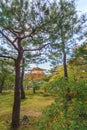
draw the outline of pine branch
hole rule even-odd
[[[22,51],[39,51],[46,47],[46,46],[50,44],[51,43],[48,43],[46,44],[41,47],[33,49],[25,49]]]
[[[7,39],[13,46],[18,52],[18,48],[14,45],[14,41],[15,42],[17,38],[13,41],[12,41],[0,30],[1,35]]]
[[[0,54],[1,59],[2,58],[11,59],[15,61],[15,58],[11,57],[12,56],[7,56]]]
[[[31,33],[22,37],[21,40],[25,39],[29,37],[32,37],[32,35],[36,30],[33,29]]]

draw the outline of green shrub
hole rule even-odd
[[[56,100],[55,98],[55,103],[47,107],[43,112],[43,118],[40,122],[39,120],[38,130],[71,130],[86,130],[87,128],[87,96],[86,97],[87,91],[87,83],[83,81],[76,82],[72,81],[66,81],[63,79],[58,79],[60,80],[56,80],[52,82],[51,81],[49,92],[51,92],[51,94],[56,94],[57,96]],[[67,97],[68,95],[68,99]]]

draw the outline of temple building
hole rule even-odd
[[[30,81],[30,79],[33,80],[42,80],[44,77],[44,73],[45,69],[42,69],[38,67],[33,68],[28,74],[27,73],[25,77],[29,79]]]

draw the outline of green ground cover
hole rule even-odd
[[[52,96],[44,96],[44,94],[39,92],[33,95],[31,91],[30,93],[30,90],[27,90],[26,93],[26,99],[21,101],[21,121],[23,118],[25,114],[27,116],[29,120],[29,124],[25,122],[23,126],[23,123],[20,128],[17,130],[37,130],[37,125],[38,125],[37,123],[40,118],[42,118],[42,110],[47,106],[51,104],[54,100]],[[13,102],[13,92],[11,91],[5,91],[1,94],[0,95],[0,130],[9,130],[10,128],[11,117]]]

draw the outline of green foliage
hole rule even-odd
[[[51,10],[51,13],[55,13],[53,15],[55,16],[55,22],[53,17],[53,29],[54,27],[53,33],[50,34],[50,40],[52,40],[52,49],[50,54],[52,58],[53,61],[53,58],[55,62],[59,60],[58,57],[60,58],[63,53],[65,52],[67,55],[68,49],[71,47],[69,46],[68,45],[69,40],[73,37],[73,35],[75,32],[76,31],[72,29],[74,28],[75,30],[75,24],[77,23],[78,19],[77,12],[76,14],[75,2],[74,0],[70,1],[72,0],[69,1],[61,0],[57,2],[54,2],[54,3],[51,8],[52,9],[54,9],[53,11]],[[55,12],[54,11],[55,9]],[[55,57],[57,58],[54,58]]]
[[[1,60],[0,63],[0,91],[1,93],[3,89],[12,89],[14,84],[14,78],[13,71],[13,67],[11,66],[12,62],[11,61],[7,61],[7,63],[5,60]],[[11,67],[12,67],[12,68],[11,69]],[[10,69],[9,70],[9,68],[10,68]]]
[[[43,120],[39,122],[39,130],[41,129],[44,130],[75,130],[75,129],[84,130],[82,129],[86,130],[87,125],[87,99],[86,101],[87,95],[86,96],[87,88],[87,83],[84,81],[74,82],[76,81],[67,81],[61,78],[62,79],[56,80],[54,80],[50,89],[50,90],[52,89],[51,93],[55,93],[57,97],[56,97],[55,101],[52,105],[47,107],[43,112]],[[54,92],[53,90],[54,88]]]
[[[41,85],[41,81],[37,80],[33,81],[30,81],[29,86],[36,89],[37,91],[39,89]]]
[[[87,43],[85,42],[83,42],[85,43],[80,46],[77,47],[79,48],[75,48],[75,50],[73,52],[73,56],[71,57],[73,57],[71,61],[72,61],[73,65],[74,64],[76,60],[77,64],[75,65],[83,65],[87,64]]]

